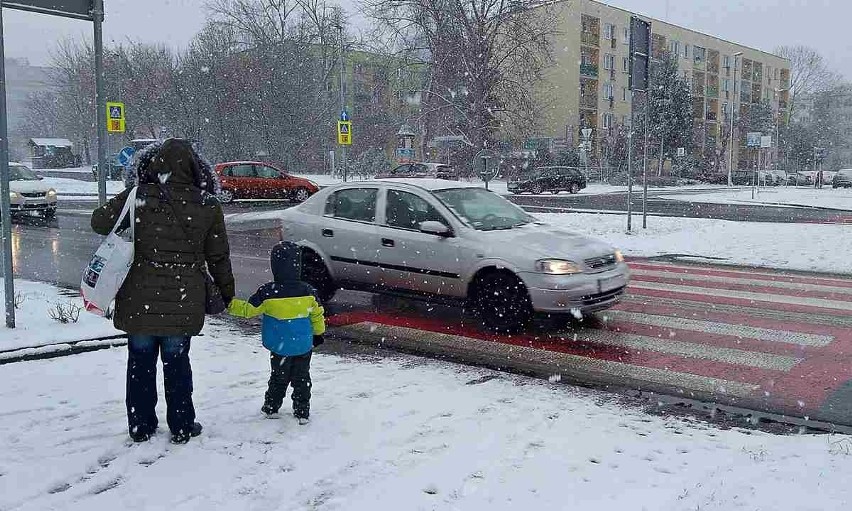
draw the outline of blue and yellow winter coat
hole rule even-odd
[[[281,356],[296,356],[306,354],[313,348],[315,336],[322,336],[325,331],[324,309],[318,299],[314,288],[299,279],[301,274],[301,262],[300,247],[290,242],[282,242],[274,247],[271,256],[272,270],[275,280],[260,287],[248,301],[234,299],[229,306],[229,313],[237,317],[250,318],[262,315],[262,341],[264,346],[272,352]]]

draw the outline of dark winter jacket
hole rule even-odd
[[[325,330],[324,310],[313,287],[301,280],[301,248],[291,242],[281,242],[274,247],[271,254],[271,266],[275,281],[262,285],[248,301],[234,299],[228,308],[231,314],[238,317],[249,318],[262,315],[262,341],[264,346],[272,352],[281,356],[297,356],[309,353],[315,344],[320,344]]]
[[[204,270],[205,264],[227,303],[234,296],[235,288],[229,253],[229,245],[221,206],[213,194],[217,184],[214,174],[188,141],[170,138],[151,151],[157,151],[154,157],[141,160],[136,173],[139,185],[136,204],[135,247],[134,263],[116,298],[114,321],[116,328],[136,335],[197,335],[204,325],[206,293]],[[131,190],[126,190],[92,213],[91,223],[93,230],[102,235],[108,234],[114,225]]]

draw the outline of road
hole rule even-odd
[[[580,383],[658,392],[671,396],[684,396],[777,413],[852,425],[852,278],[811,274],[788,274],[765,270],[686,265],[661,261],[631,260],[634,279],[623,302],[614,309],[566,326],[545,320],[536,324],[525,336],[495,336],[481,331],[459,309],[347,291],[341,292],[328,306],[335,334],[341,338],[435,356],[455,358],[466,362],[565,378]],[[88,217],[79,215],[61,215],[52,223],[27,218],[14,226],[12,243],[14,264],[17,277],[53,282],[77,288],[81,271],[101,239],[88,229]],[[278,236],[274,230],[231,233],[232,258],[240,296],[245,296],[270,279],[268,253]]]

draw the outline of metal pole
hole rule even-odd
[[[633,113],[633,106],[635,93],[631,90],[631,117],[630,128],[628,134],[628,176],[627,180],[628,184],[627,203],[627,231],[630,232],[632,227],[632,180],[633,164],[632,160],[633,148],[633,134],[635,117]]]
[[[102,24],[104,17],[103,0],[95,0],[93,13],[94,21],[94,37],[96,92],[96,110],[98,174],[98,197],[100,206],[106,204],[106,182],[107,174],[106,147],[107,138],[106,127],[106,104],[104,91],[103,60],[103,35]]]
[[[345,110],[345,96],[344,92],[345,78],[344,47],[344,35],[342,15],[342,11],[339,11],[340,18],[338,27],[339,31],[340,46],[339,51],[340,52],[339,59],[340,89],[340,107],[341,115]],[[347,182],[347,149],[346,145],[341,145],[341,163],[343,170],[343,181]]]
[[[737,94],[737,80],[736,76],[737,72],[737,62],[738,56],[734,54],[733,87],[733,97],[731,100],[731,117],[729,139],[729,158],[728,181],[728,185],[729,187],[733,186],[732,176],[734,157],[734,127],[735,109]]]
[[[5,301],[6,323],[7,328],[15,328],[15,311],[13,265],[11,242],[12,238],[11,225],[9,174],[9,153],[6,97],[5,54],[3,40],[3,26],[2,7],[0,7],[0,219],[2,221],[3,274]]]
[[[648,194],[647,173],[648,146],[649,144],[649,119],[650,107],[649,94],[646,90],[645,95],[645,128],[643,156],[643,187],[642,210],[642,225],[643,229],[647,229],[647,198]],[[660,157],[662,158],[662,153]]]

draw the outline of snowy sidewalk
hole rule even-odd
[[[0,449],[1,509],[34,510],[169,509],[175,511],[200,509],[481,510],[539,509],[656,510],[730,509],[734,508],[846,510],[852,498],[852,487],[845,483],[852,466],[852,440],[843,436],[775,436],[755,431],[721,430],[697,421],[649,415],[606,394],[504,374],[404,356],[389,358],[315,354],[313,368],[312,424],[300,427],[290,415],[278,420],[263,420],[258,411],[268,375],[268,355],[255,338],[219,325],[193,343],[196,407],[206,432],[183,447],[168,444],[161,398],[161,433],[147,444],[133,445],[127,440],[124,406],[124,349],[115,349],[61,359],[0,366]]]
[[[690,194],[686,193],[682,195],[666,195],[671,199],[699,203],[726,204],[748,204],[768,206],[812,207],[852,211],[852,189],[834,189],[828,185],[821,189],[816,189],[812,187],[776,187],[760,188],[753,200],[751,188],[736,190],[721,190],[717,193]]]

